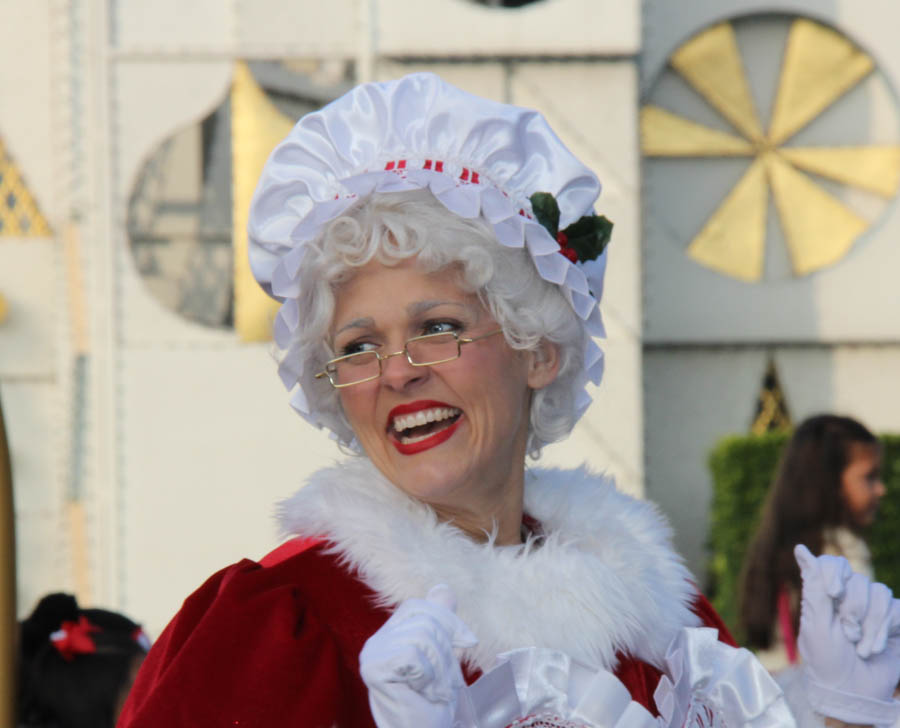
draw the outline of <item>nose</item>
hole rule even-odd
[[[882,480],[878,480],[875,486],[875,493],[876,497],[880,499],[884,497],[887,491],[885,486]]]
[[[421,367],[413,366],[406,357],[405,352],[402,350],[383,357],[381,378],[383,385],[397,391],[404,391],[427,379],[429,375],[429,367]]]

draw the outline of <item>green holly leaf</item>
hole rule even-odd
[[[582,217],[563,231],[568,239],[568,245],[575,250],[579,261],[596,260],[602,253],[611,238],[613,224],[606,216],[594,215]]]
[[[579,261],[594,260],[600,256],[610,240],[613,224],[606,216],[591,215],[584,216],[563,231],[566,237],[563,242],[574,251]],[[560,213],[558,205],[553,195],[545,192],[536,192],[531,197],[532,209],[537,220],[551,235],[554,239],[558,238]]]
[[[560,213],[558,205],[553,195],[545,192],[536,192],[530,198],[532,205],[532,209],[539,223],[546,228],[555,240],[558,232]]]

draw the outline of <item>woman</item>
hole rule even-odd
[[[628,498],[588,471],[525,471],[525,456],[567,435],[590,401],[584,387],[602,376],[602,354],[591,337],[603,334],[598,306],[610,224],[591,212],[600,187],[594,175],[568,152],[537,113],[469,96],[427,73],[389,83],[364,85],[300,122],[268,160],[250,211],[251,266],[264,289],[284,302],[273,327],[283,354],[279,370],[296,410],[362,456],[317,474],[282,509],[282,526],[296,538],[260,564],[245,561],[218,573],[188,599],[153,651],[133,693],[123,725],[397,726],[490,725],[484,715],[506,700],[508,723],[539,712],[544,725],[653,725],[654,691],[669,722],[679,723],[702,703],[684,698],[689,671],[666,649],[687,627],[712,626],[726,643],[731,640],[671,547],[668,527],[653,506]],[[753,689],[753,716],[784,713],[761,675]],[[537,675],[556,675],[533,701],[514,683],[538,685]],[[716,665],[730,665],[736,651],[724,646]],[[715,644],[705,644],[703,655],[720,655]]]
[[[881,499],[886,491],[881,478],[881,451],[879,441],[863,424],[849,417],[823,414],[808,418],[798,426],[787,445],[764,507],[761,521],[750,547],[743,569],[740,599],[740,620],[749,646],[759,649],[758,657],[769,670],[777,671],[797,662],[796,635],[799,624],[799,599],[802,581],[792,554],[795,543],[803,543],[815,554],[831,554],[846,557],[855,571],[873,578],[870,554],[861,534],[873,523]]]

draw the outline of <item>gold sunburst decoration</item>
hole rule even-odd
[[[759,281],[763,274],[768,196],[771,189],[795,276],[802,276],[839,261],[870,223],[808,175],[806,171],[889,199],[895,195],[900,181],[900,145],[785,147],[785,143],[871,73],[875,64],[867,54],[834,30],[806,19],[795,19],[790,26],[771,118],[765,130],[756,111],[732,24],[724,22],[708,28],[686,42],[670,57],[670,64],[738,133],[722,132],[650,104],[641,110],[642,153],[649,157],[741,157],[750,159],[750,165],[688,245],[687,254],[698,263],[742,281]]]

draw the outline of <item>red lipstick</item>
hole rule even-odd
[[[397,434],[392,425],[395,418],[434,408],[449,408],[459,411],[456,407],[447,403],[434,400],[419,400],[397,406],[389,412],[386,430],[387,429],[389,440],[402,455],[413,455],[432,448],[444,442],[452,436],[458,427],[462,417],[461,412],[458,419],[448,426],[417,442],[405,443],[398,439]]]
[[[438,401],[432,400],[419,400],[394,407],[388,414],[388,427],[395,417],[402,415],[410,414],[421,410],[440,407],[441,408],[454,408],[453,405]]]
[[[400,453],[406,455],[413,455],[432,448],[444,442],[451,437],[460,424],[461,419],[457,419],[453,424],[446,428],[437,432],[423,440],[412,443],[404,443],[390,437],[391,442]]]

